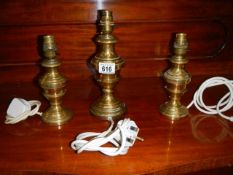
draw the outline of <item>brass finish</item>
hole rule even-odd
[[[63,97],[66,91],[65,87],[66,83],[66,78],[63,76],[58,72],[58,68],[61,64],[57,58],[56,53],[57,49],[55,44],[54,37],[50,35],[45,35],[47,36],[43,36],[43,53],[45,58],[43,60],[41,64],[46,70],[44,74],[40,77],[39,81],[40,85],[43,89],[43,95],[47,98],[50,103],[50,107],[43,113],[42,118],[43,121],[51,125],[61,125],[65,123],[69,120],[71,119],[72,115],[71,111],[61,106],[62,101],[62,97]]]
[[[122,115],[126,112],[126,105],[117,99],[113,95],[113,90],[119,79],[120,70],[124,64],[124,60],[119,57],[116,53],[114,48],[117,41],[115,37],[112,34],[113,29],[114,25],[112,14],[112,12],[108,10],[99,10],[98,18],[97,23],[98,30],[99,30],[95,39],[97,46],[97,51],[94,57],[91,61],[91,65],[95,68],[96,72],[95,78],[101,87],[102,94],[90,107],[90,111],[93,115],[98,116],[105,120],[113,119],[117,118]],[[104,64],[109,63],[115,65],[115,73],[103,73],[100,71],[102,62]]]
[[[169,101],[162,105],[161,104],[160,111],[161,113],[166,116],[171,120],[175,120],[179,119],[188,115],[188,109],[180,103],[180,99],[183,94],[185,93],[186,89],[186,85],[191,81],[191,77],[184,69],[184,65],[188,63],[188,59],[185,57],[186,51],[187,53],[188,44],[185,33],[177,33],[173,47],[174,47],[174,54],[171,58],[170,61],[172,64],[171,68],[164,73],[164,78],[166,82],[166,87],[165,87],[168,92],[169,96]]]

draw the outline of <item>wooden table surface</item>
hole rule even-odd
[[[46,100],[41,96],[39,87],[31,83],[21,82],[5,84],[1,84],[0,89],[0,166],[1,174],[113,174],[179,174],[192,173],[212,169],[228,169],[227,173],[232,173],[233,157],[233,124],[216,116],[210,117],[199,112],[192,106],[189,116],[180,120],[175,122],[171,122],[159,113],[159,107],[166,99],[166,95],[160,78],[142,78],[122,79],[116,89],[116,96],[126,103],[128,107],[128,112],[126,116],[134,120],[140,128],[139,136],[145,138],[144,142],[137,141],[133,147],[129,149],[128,154],[123,156],[109,157],[97,152],[84,152],[78,155],[70,148],[70,144],[77,134],[88,131],[104,131],[109,125],[108,121],[104,121],[90,115],[88,109],[91,102],[98,96],[99,92],[96,86],[91,79],[84,81],[78,81],[70,82],[67,86],[68,91],[64,99],[64,105],[72,109],[74,113],[73,119],[68,123],[59,127],[52,127],[47,125],[40,120],[39,116],[32,117],[20,123],[13,125],[4,125],[5,112],[10,101],[13,97],[20,97],[29,100],[40,99],[43,104],[41,110],[44,110],[47,105]],[[192,82],[188,87],[188,91],[182,98],[184,104],[188,104],[191,100],[192,95],[200,83],[208,77],[198,76],[192,78]],[[214,102],[226,89],[218,87],[209,90],[206,94],[207,102]],[[233,114],[231,110],[228,114]]]

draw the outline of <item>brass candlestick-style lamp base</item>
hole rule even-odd
[[[114,120],[115,119],[122,115],[126,112],[126,105],[111,95],[109,96],[105,95],[100,97],[91,105],[90,110],[90,112],[95,115],[107,120],[112,119]]]
[[[50,124],[51,125],[60,125],[64,124],[70,120],[72,116],[72,112],[68,109],[58,106],[55,105],[50,107],[43,113],[42,118],[42,120],[46,123]]]
[[[56,57],[56,47],[54,39],[54,37],[50,35],[47,35],[43,37],[43,48],[44,58],[41,64],[45,69],[45,73],[40,77],[39,82],[41,86],[43,89],[43,94],[48,100],[50,104],[49,108],[44,112],[42,116],[42,120],[46,123],[52,125],[61,125],[65,123],[70,120],[72,116],[72,112],[61,105],[62,101],[62,97],[64,96],[66,91],[65,87],[66,83],[66,78],[59,73],[57,68],[61,65],[59,61]]]
[[[186,107],[182,105],[177,103],[167,102],[166,103],[160,106],[160,110],[161,114],[162,114],[172,120],[177,120],[188,115],[189,112],[188,111]]]
[[[95,40],[97,44],[97,51],[95,55],[91,61],[91,65],[95,68],[96,72],[95,78],[101,88],[102,93],[100,97],[90,106],[90,112],[94,115],[102,118],[108,120],[118,118],[126,112],[126,105],[114,97],[113,92],[116,85],[119,80],[121,67],[124,65],[124,60],[119,57],[116,53],[114,47],[116,42],[116,38],[112,34],[113,27],[114,25],[113,21],[112,12],[108,10],[99,10],[98,28],[98,32]]]
[[[178,33],[177,35],[176,33],[176,39],[174,43],[174,53],[175,53],[170,60],[172,64],[171,68],[165,72],[163,76],[166,82],[166,87],[165,87],[169,95],[169,101],[160,106],[160,113],[172,120],[176,120],[186,116],[189,114],[188,109],[180,103],[180,99],[183,94],[184,94],[186,90],[186,86],[190,81],[191,79],[189,74],[184,70],[184,66],[188,61],[188,59],[184,56],[187,50],[188,45],[186,37],[186,34],[182,33]]]

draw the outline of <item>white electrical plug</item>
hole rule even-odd
[[[34,100],[30,101],[27,101],[21,98],[14,98],[11,102],[7,110],[6,121],[5,119],[5,124],[14,124],[26,119],[27,119],[28,116],[36,115],[34,114],[42,115],[42,113],[38,112],[39,108],[42,102]],[[31,108],[34,106],[35,106],[33,109]]]
[[[126,145],[124,145],[128,147],[132,146],[133,146],[133,145],[138,137],[137,137],[139,130],[138,126],[136,124],[133,120],[127,119],[123,120],[120,120],[117,125],[120,126],[122,126],[124,130],[124,132],[126,135]],[[116,138],[116,140],[119,140],[119,138]],[[120,135],[117,136],[120,137]],[[125,121],[126,120],[128,121]]]
[[[117,124],[118,127],[122,126],[125,134],[126,140],[124,147],[120,153],[120,155],[124,155],[127,154],[129,147],[132,147],[137,139],[141,141],[144,141],[144,139],[139,137],[138,138],[139,128],[133,120],[127,119],[123,119],[125,120],[120,120]],[[115,138],[118,142],[121,142],[122,137],[121,136],[119,133]]]
[[[11,117],[16,118],[18,116],[22,115],[22,114],[31,110],[31,105],[26,100],[19,98],[14,98],[11,102],[7,110],[7,115]]]

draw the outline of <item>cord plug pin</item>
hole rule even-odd
[[[136,140],[137,139],[141,141],[144,141],[144,139],[137,136],[139,132],[139,128],[138,127],[134,121],[129,119],[124,119],[126,120],[122,120],[118,122],[118,126],[124,127],[123,128],[123,129],[126,135],[126,145],[124,146],[132,147]]]

